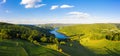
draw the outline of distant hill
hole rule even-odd
[[[38,24],[37,26],[45,28],[50,27],[54,28],[57,27],[66,26],[73,25],[71,24],[67,24],[57,23],[51,24],[53,23],[49,24]]]

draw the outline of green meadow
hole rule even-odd
[[[23,40],[18,40],[20,39],[16,40],[6,40],[0,41],[0,56],[63,56],[65,55],[57,51],[50,49],[47,48],[42,46],[43,45],[36,45],[27,41]]]
[[[81,44],[87,48],[92,51],[96,54],[98,55],[109,56],[119,56],[120,54],[120,43],[119,45],[120,41],[110,41],[105,39],[99,40],[90,40],[86,38],[84,40],[83,38],[80,42]]]

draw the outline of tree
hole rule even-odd
[[[35,40],[32,42],[37,45],[40,45],[39,42],[38,42]]]
[[[22,39],[26,39],[27,35],[28,34],[22,34],[21,37]]]
[[[62,52],[62,49],[61,48],[57,51]]]
[[[115,41],[118,41],[119,40],[119,36],[117,32],[115,35],[114,33],[114,37],[113,35]]]
[[[33,39],[31,34],[28,38],[29,41],[32,42],[33,42]]]
[[[46,42],[47,40],[47,38],[45,36],[39,39],[43,42]]]
[[[4,38],[2,39],[7,39],[11,37],[6,33],[8,33],[7,30],[3,29],[2,29],[0,33],[0,37]]]
[[[61,45],[65,45],[67,43],[65,41],[61,41],[60,43]]]
[[[52,41],[57,44],[59,43],[57,38],[56,38]]]
[[[51,36],[49,38],[49,42],[53,42],[54,38],[55,37]]]
[[[0,37],[3,39],[8,39],[10,37],[6,34],[2,33],[1,35],[0,33]]]
[[[0,34],[0,42],[2,41],[2,38]],[[1,34],[1,33],[0,33]]]

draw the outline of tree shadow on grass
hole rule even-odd
[[[77,41],[73,41],[71,42],[67,42],[66,45],[59,45],[60,49],[61,47],[63,51],[64,52],[72,56],[95,56],[95,53],[90,50],[87,48],[83,46]],[[72,46],[69,45],[72,44]]]
[[[106,54],[107,56],[109,55],[109,56],[120,56],[120,50],[117,50],[117,49],[113,48],[113,50],[108,49],[110,48],[104,47],[105,48],[108,54]],[[113,51],[114,50],[114,51]]]

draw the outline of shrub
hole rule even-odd
[[[67,43],[63,41],[60,42],[61,45],[65,45]]]

